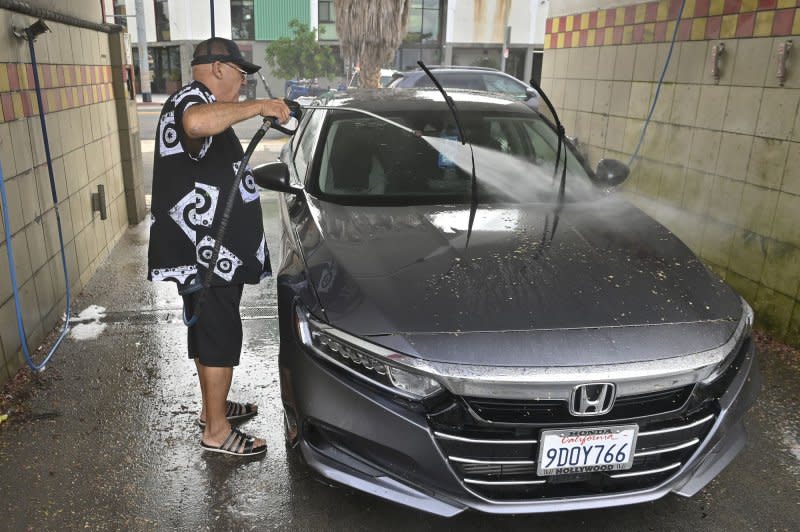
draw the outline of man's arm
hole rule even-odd
[[[208,104],[196,104],[187,109],[183,115],[182,122],[183,129],[190,142],[192,150],[196,153],[195,147],[199,150],[201,139],[221,133],[234,124],[258,115],[276,117],[280,123],[285,123],[289,118],[289,109],[282,100],[272,99],[274,100],[258,100],[230,103],[216,102]]]

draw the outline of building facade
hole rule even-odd
[[[416,67],[416,60],[422,60],[429,64],[451,64],[501,67],[505,41],[509,46],[505,66],[506,71],[526,81],[540,72],[545,33],[544,28],[550,0],[411,0],[407,35],[391,66],[399,70]],[[338,57],[338,40],[334,0],[214,0],[215,35],[236,40],[247,57],[257,64],[265,64],[265,51],[268,43],[282,37],[290,37],[288,24],[293,18],[318,30],[320,42],[333,47]],[[210,3],[205,1],[177,0],[144,0],[153,93],[168,93],[189,80],[191,53],[196,43],[211,36]],[[125,21],[135,44],[136,37],[135,0],[115,0],[107,8],[108,20]],[[264,71],[271,87],[283,87],[285,82],[270,75],[266,67]],[[267,95],[259,83],[255,92],[259,98]],[[510,39],[506,40],[506,29],[510,25]],[[342,73],[342,79],[347,78],[346,65]],[[326,80],[335,86],[340,80]],[[139,61],[134,53],[134,63]]]

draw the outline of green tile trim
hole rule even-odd
[[[291,37],[292,33],[288,26],[291,20],[296,19],[305,24],[310,25],[310,2],[293,0],[255,0],[254,7],[255,28],[256,40],[267,41],[277,40],[282,37]]]

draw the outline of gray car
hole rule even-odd
[[[483,67],[433,66],[429,68],[445,89],[455,88],[495,93],[523,101],[534,110],[538,110],[539,102],[538,92],[531,86],[510,75],[495,69]],[[391,88],[434,88],[433,84],[429,77],[421,70],[394,73],[394,80],[387,86]]]
[[[603,160],[596,172],[569,146],[563,188],[556,162],[557,136],[551,124],[521,102],[476,92],[450,91],[458,109],[460,128],[437,91],[375,90],[342,95],[305,114],[298,131],[277,161],[254,169],[258,184],[278,192],[282,232],[277,279],[280,332],[279,363],[287,442],[314,472],[328,479],[404,505],[448,517],[469,509],[490,513],[515,514],[606,507],[655,500],[671,492],[691,497],[731,462],[746,442],[742,418],[758,392],[759,376],[751,330],[753,314],[747,303],[713,273],[670,231],[613,192],[627,172],[622,164]]]

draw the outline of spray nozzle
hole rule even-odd
[[[302,109],[300,104],[294,100],[284,99],[284,101],[290,110],[290,116],[300,120],[302,113]]]
[[[284,101],[289,108],[290,112],[290,120],[285,124],[281,124],[274,118],[270,118],[271,123],[271,127],[287,135],[293,135],[297,130],[302,114],[302,110],[300,104],[294,100],[284,99]]]

